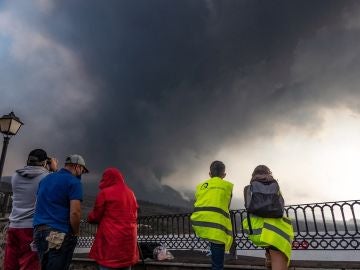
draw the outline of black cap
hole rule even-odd
[[[33,149],[29,154],[27,163],[35,163],[42,162],[48,159],[47,153],[42,149]]]

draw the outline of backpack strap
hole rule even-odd
[[[251,213],[247,212],[247,219],[249,230],[249,234],[253,234],[253,232],[251,224],[250,214]]]

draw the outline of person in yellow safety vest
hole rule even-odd
[[[254,245],[266,248],[266,266],[271,269],[276,270],[287,270],[290,262],[292,246],[292,242],[294,238],[294,234],[291,221],[288,217],[274,218],[264,218],[248,213],[248,217],[244,219],[242,223],[244,232],[248,234],[249,238],[253,243]],[[252,175],[252,181],[256,180],[265,181],[273,179],[272,173],[268,167],[264,165],[258,165],[255,169]]]
[[[196,189],[195,198],[194,211],[191,216],[191,220],[192,226],[197,237],[210,241],[210,245],[212,264],[212,270],[222,270],[224,266],[224,253],[229,251],[233,240],[233,234],[229,208],[232,196],[233,184],[225,180],[224,177],[226,176],[224,163],[220,161],[213,161],[210,166],[210,170],[209,174],[211,178],[199,184]]]

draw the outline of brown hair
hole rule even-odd
[[[253,177],[256,175],[272,175],[272,172],[271,171],[267,166],[263,165],[258,165],[254,170],[252,174],[252,178]]]

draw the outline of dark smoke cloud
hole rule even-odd
[[[357,1],[197,1],[191,0],[163,1],[91,1],[57,1],[49,11],[29,18],[39,29],[53,40],[71,50],[80,60],[82,69],[92,81],[95,90],[89,91],[94,101],[79,115],[70,116],[64,111],[65,118],[57,116],[57,134],[73,130],[79,133],[62,144],[62,151],[72,152],[74,148],[86,157],[93,171],[99,175],[104,168],[110,165],[118,167],[124,172],[139,198],[169,203],[181,203],[181,196],[171,188],[162,185],[162,179],[193,158],[206,155],[210,157],[228,140],[235,137],[240,138],[249,132],[266,132],[273,121],[289,121],[301,125],[310,125],[314,123],[313,114],[319,104],[333,104],[337,94],[327,87],[316,88],[309,76],[304,73],[304,68],[296,52],[305,53],[311,44],[305,41],[315,39],[321,29],[333,30],[341,29],[345,22],[344,13],[358,8]],[[293,78],[295,74],[307,76],[303,79]],[[347,99],[341,99],[343,103],[348,104]],[[184,186],[187,180],[184,174]],[[355,94],[352,89],[348,94]]]

